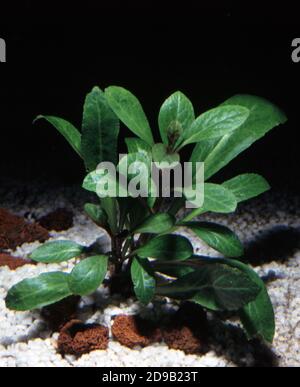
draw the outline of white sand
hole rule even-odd
[[[293,239],[286,249],[287,259],[283,262],[273,260],[256,268],[260,275],[275,278],[267,284],[275,308],[277,328],[275,339],[271,349],[247,343],[236,322],[224,324],[212,318],[211,324],[215,327],[215,338],[210,352],[202,356],[186,355],[181,351],[169,350],[165,344],[156,344],[143,349],[130,350],[111,339],[108,350],[104,351],[95,351],[78,359],[68,356],[63,359],[56,351],[57,333],[53,334],[48,330],[38,311],[20,313],[7,310],[4,301],[7,291],[13,284],[30,276],[35,276],[44,271],[62,270],[69,271],[73,265],[72,261],[58,265],[28,265],[11,272],[8,268],[0,268],[0,366],[154,366],[191,366],[204,367],[245,365],[250,366],[267,360],[273,353],[280,366],[300,366],[300,249],[293,249]],[[59,207],[69,207],[75,214],[74,227],[67,231],[59,233],[50,233],[53,239],[70,239],[89,246],[101,235],[101,231],[83,214],[82,207],[87,195],[81,190],[75,187],[51,189],[45,185],[37,185],[25,188],[6,182],[0,185],[0,199],[1,207],[5,207],[20,215],[29,214],[29,220],[33,215],[39,216]],[[300,235],[299,198],[292,195],[268,193],[257,199],[241,205],[239,210],[234,214],[227,216],[212,214],[204,218],[217,221],[232,228],[246,244],[256,239],[264,232],[278,226],[290,227],[291,232]],[[112,316],[121,313],[153,313],[153,305],[143,309],[134,299],[123,301],[116,297],[110,298],[106,290],[101,288],[95,295],[83,299],[81,303],[81,317],[89,322],[98,322],[110,326]],[[40,244],[34,243],[21,246],[12,254],[24,257]],[[214,251],[206,246],[198,239],[193,236],[193,243],[199,253],[215,255]],[[162,313],[168,313],[168,309],[173,308],[172,304],[161,301],[156,303],[155,309]],[[92,307],[95,302],[99,310],[95,314]]]

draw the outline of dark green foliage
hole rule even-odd
[[[7,307],[16,310],[29,310],[51,304],[71,295],[87,295],[97,290],[110,268],[110,273],[131,275],[135,294],[142,304],[148,304],[156,296],[166,296],[181,300],[191,300],[209,310],[235,311],[240,318],[249,337],[258,336],[272,343],[275,328],[273,308],[264,283],[249,266],[234,258],[242,259],[243,247],[237,236],[225,226],[192,219],[207,212],[229,213],[235,211],[238,203],[256,196],[270,189],[269,185],[263,177],[253,173],[239,175],[221,184],[213,184],[207,180],[275,126],[286,121],[284,114],[270,102],[258,97],[246,95],[236,95],[218,106],[196,117],[192,104],[184,94],[178,91],[171,95],[162,105],[158,119],[161,140],[156,145],[148,120],[138,99],[130,92],[120,87],[112,86],[102,91],[97,86],[87,95],[84,106],[81,132],[68,122],[60,118],[49,116],[41,116],[54,126],[66,139],[83,160],[89,173],[84,180],[83,187],[99,196],[97,204],[87,203],[84,210],[96,224],[106,230],[111,240],[111,251],[104,255],[70,241],[61,241],[46,243],[31,253],[31,259],[45,263],[57,263],[75,258],[81,259],[70,273],[47,273],[18,283],[9,290],[6,300]],[[152,162],[164,162],[176,164],[180,163],[180,149],[189,144],[195,144],[190,160],[194,162],[204,162],[204,201],[201,207],[192,210],[179,219],[174,217],[192,195],[193,186],[185,190],[183,199],[173,198],[171,205],[165,207],[163,194],[157,197],[136,197],[132,191],[126,192],[121,183],[115,183],[116,195],[101,196],[97,188],[103,182],[104,170],[96,167],[103,161],[114,162],[119,176],[136,163],[145,164],[148,171]],[[211,247],[222,254],[224,258],[193,256],[193,247],[189,239],[177,234],[181,227],[187,228]],[[120,121],[138,137],[125,138],[129,157],[120,161],[116,157]],[[147,195],[154,192],[150,179],[145,181]],[[130,171],[128,181],[133,182],[136,175]]]

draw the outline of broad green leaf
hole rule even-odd
[[[97,185],[102,177],[103,177],[103,171],[104,170],[101,169],[93,171],[86,175],[83,182],[82,187],[87,190],[96,193],[97,191]]]
[[[256,284],[259,289],[259,291],[256,298],[242,308],[239,312],[241,320],[249,338],[254,337],[261,337],[265,340],[272,343],[275,332],[275,320],[273,307],[265,285],[263,281],[251,267],[237,260],[222,258],[202,257],[194,256],[191,260],[186,261],[187,265],[190,261],[195,268],[195,264],[206,262],[212,265],[220,263],[242,271],[246,275]]]
[[[208,140],[202,141],[195,146],[191,156],[190,161],[194,163],[199,162],[205,162],[209,155],[214,149],[219,139],[210,139],[212,140]],[[205,177],[207,181],[207,177],[206,168],[206,164],[204,164],[205,168]]]
[[[60,272],[43,273],[37,277],[26,279],[18,283],[10,289],[6,298],[6,305],[8,309],[20,311],[33,310],[31,309],[41,308],[59,301],[71,295],[71,292],[68,285],[68,274]]]
[[[75,266],[69,276],[68,281],[70,289],[73,294],[82,296],[90,294],[97,290],[97,289],[103,281],[107,272],[108,264],[108,257],[104,255],[99,255],[84,259],[80,263]]]
[[[230,105],[237,105],[245,107],[250,110],[250,114],[248,118],[240,128],[233,132],[226,134],[215,140],[209,140],[201,141],[195,148],[191,158],[193,162],[200,161],[205,162],[205,178],[208,179],[225,166],[233,159],[242,152],[263,136],[274,127],[285,122],[287,118],[277,107],[265,99],[249,95],[235,95],[223,103],[223,106]]]
[[[81,133],[69,122],[61,118],[52,116],[46,116],[40,115],[33,121],[35,122],[40,119],[44,119],[54,126],[60,133],[68,142],[81,158],[83,158],[82,152],[81,149]]]
[[[249,338],[257,337],[261,337],[268,342],[272,344],[275,333],[275,319],[273,307],[269,296],[266,288],[264,287],[259,294],[256,299],[245,306],[240,312],[240,318]]]
[[[152,145],[154,144],[152,133],[146,116],[140,103],[136,97],[132,93],[125,89],[121,87],[111,86],[105,89],[105,95],[108,102],[110,106],[115,113],[122,122],[135,134],[147,143],[147,144]]]
[[[58,263],[66,261],[79,256],[83,253],[85,247],[78,244],[72,241],[64,240],[57,240],[59,241],[54,241],[46,243],[36,249],[30,254],[30,258],[36,262],[49,263]]]
[[[152,149],[152,156],[153,162],[160,163],[168,163],[172,167],[180,162],[180,157],[178,153],[169,153],[166,145],[161,143],[157,144],[156,143]]]
[[[99,168],[94,171],[90,172],[84,179],[82,187],[87,190],[96,193],[99,197],[103,198],[103,195],[112,195],[107,197],[113,198],[118,196],[125,197],[128,195],[127,191],[127,187],[124,187],[120,184],[118,184],[118,180],[116,175],[107,170],[102,168]],[[109,185],[109,191],[107,190]],[[105,191],[103,190],[106,186]]]
[[[136,173],[131,173],[130,167],[131,165],[131,169],[137,169],[145,167],[142,171],[145,169],[145,173],[150,173],[151,169],[151,154],[148,154],[144,152],[140,152],[130,153],[124,156],[119,162],[117,168],[118,172],[119,172],[124,175],[128,174],[128,181],[136,175]]]
[[[174,261],[164,261],[166,262],[156,260],[152,262],[153,269],[155,272],[159,272],[171,277],[179,278],[189,273],[194,272],[195,268],[191,266],[186,265],[182,265],[182,262],[186,263],[189,260],[173,262]]]
[[[108,218],[108,223],[113,234],[116,234],[118,231],[118,203],[116,198],[112,197],[101,198],[101,205],[106,214]]]
[[[137,194],[138,197],[147,196],[147,201],[149,206],[152,207],[156,199],[156,187],[152,179],[148,181],[148,191],[146,191],[146,184],[142,184],[145,176],[148,176],[142,171],[146,168],[139,170],[139,166],[143,167],[144,156],[139,155],[138,159],[143,158],[141,161],[137,160],[135,165],[133,166],[138,169],[136,175],[128,174],[127,179],[127,184],[123,184],[119,176],[104,169],[100,168],[89,173],[85,178],[83,182],[83,188],[89,191],[94,192],[100,197],[102,201],[105,199],[113,199],[119,197],[123,198],[129,196],[136,197]],[[126,168],[126,163],[123,164],[123,158],[117,167],[122,171]],[[130,185],[130,181],[136,176],[135,184]],[[129,159],[129,164],[135,162],[133,159]],[[142,186],[141,190],[136,186]],[[122,175],[126,174],[126,170]]]
[[[86,203],[84,206],[84,209],[87,214],[94,222],[100,226],[105,226],[107,222],[107,216],[105,212],[101,207],[102,206],[90,203]]]
[[[86,97],[83,114],[82,129],[82,136],[81,149],[84,159],[86,167],[90,171],[95,169],[100,162],[113,162],[115,165],[117,161],[117,143],[119,131],[119,120],[109,106],[104,95],[104,93],[99,87],[94,87],[90,93]]]
[[[245,122],[249,115],[249,110],[245,107],[234,105],[223,106],[212,109],[204,113],[197,118],[187,130],[182,133],[175,146],[181,148],[185,145],[211,139],[218,138],[224,135],[232,132],[236,130]]]
[[[256,298],[244,307],[239,313],[241,320],[249,338],[255,337],[261,337],[268,342],[272,343],[275,333],[275,319],[273,307],[265,285],[263,281],[252,268],[238,261],[226,260],[227,263],[238,268],[248,274],[251,279],[260,287],[260,291]]]
[[[193,106],[190,100],[181,92],[177,91],[165,100],[160,110],[158,119],[160,132],[162,140],[165,145],[174,145],[176,141],[183,131],[188,129],[194,120],[195,116]]]
[[[142,153],[146,155],[147,156],[151,155],[151,146],[149,145],[144,141],[139,138],[126,138],[125,140],[126,146],[127,144],[128,153]]]
[[[221,253],[228,257],[239,257],[243,255],[243,246],[236,234],[226,227],[215,223],[207,222],[188,222],[186,223],[182,223],[182,225],[191,229],[194,233],[211,247]]]
[[[156,186],[154,181],[151,177],[151,153],[140,151],[135,153],[131,153],[122,158],[119,163],[117,168],[120,176],[127,177],[128,195],[129,195],[135,198],[137,197],[142,198],[147,201],[148,206],[151,208],[154,206],[156,199],[157,195],[156,190],[157,192]]]
[[[134,229],[133,233],[149,233],[158,234],[163,233],[169,230],[174,226],[175,222],[175,218],[172,216],[168,214],[164,213],[159,213],[161,214],[156,214],[149,217],[142,223]]]
[[[185,222],[190,220],[199,215],[204,213],[208,211],[220,213],[229,213],[234,212],[237,206],[237,201],[234,194],[229,190],[221,185],[210,183],[204,183],[204,203],[202,207],[196,208],[189,213],[182,221]],[[190,196],[189,192],[187,196]]]
[[[151,301],[155,293],[155,288],[156,284],[155,279],[151,274],[151,273],[145,262],[137,258],[134,258],[131,267],[131,275],[132,281],[134,285],[134,290],[137,297],[140,302],[146,305]]]
[[[255,299],[260,290],[259,286],[246,274],[239,269],[226,266],[226,265],[215,263],[213,264],[204,264],[198,269],[168,284],[157,288],[157,294],[180,299],[189,299],[211,310],[237,310]]]
[[[183,236],[177,235],[170,234],[158,236],[154,238],[149,241],[143,246],[136,250],[137,255],[142,258],[153,258],[163,260],[184,260],[189,258],[193,253],[193,247],[189,240]]]
[[[252,174],[248,173],[250,174],[245,174],[239,175],[227,181],[222,184],[225,188],[229,189],[235,196],[238,202],[241,202],[257,196],[270,189],[270,186],[266,180],[261,176],[256,174]]]

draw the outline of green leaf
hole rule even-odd
[[[171,261],[159,261],[157,260],[152,262],[154,272],[158,272],[162,273],[165,275],[172,277],[178,278],[183,276],[189,273],[194,272],[195,268],[187,265],[181,265],[182,262],[186,263],[187,261],[179,261],[175,262]]]
[[[99,168],[94,171],[90,172],[84,179],[82,187],[87,190],[96,193],[100,197],[108,192],[103,192],[98,190],[103,188],[104,183],[107,183],[112,191],[114,195],[118,196],[119,194],[122,195],[126,194],[126,188],[118,184],[117,178],[114,173],[104,168]],[[101,181],[103,184],[100,185]]]
[[[221,213],[227,213],[234,212],[237,206],[237,202],[234,195],[230,191],[224,187],[220,185],[209,183],[205,183],[204,188],[204,205],[201,213],[209,211]]]
[[[249,115],[249,111],[247,108],[235,105],[228,106],[223,106],[212,109],[199,116],[187,130],[182,133],[175,146],[176,147],[180,146],[180,148],[188,144],[221,137],[236,130],[245,122]]]
[[[129,195],[135,198],[137,197],[142,198],[147,201],[148,206],[151,208],[154,206],[157,196],[157,190],[156,185],[153,179],[151,179],[151,153],[140,151],[135,153],[131,153],[122,158],[119,163],[117,169],[120,175],[127,176],[128,188],[128,195]]]
[[[237,206],[237,201],[234,194],[229,190],[221,185],[210,183],[204,183],[204,203],[202,207],[196,208],[189,213],[182,221],[183,222],[188,221],[199,215],[209,211],[213,212],[222,213],[229,213],[234,212]],[[186,191],[188,197],[191,195],[187,188]]]
[[[107,216],[105,212],[101,207],[102,206],[90,203],[86,203],[84,206],[84,209],[87,214],[97,225],[101,226],[105,226],[107,222]]]
[[[127,90],[121,87],[111,86],[105,89],[105,95],[108,102],[110,106],[115,113],[122,122],[135,134],[147,143],[147,144],[152,145],[154,144],[152,133],[148,121],[141,105],[137,98],[133,94]]]
[[[275,319],[273,307],[269,296],[265,287],[260,293],[255,300],[251,302],[243,308],[240,312],[240,318],[249,338],[257,337],[261,337],[268,342],[272,344],[275,333]]]
[[[82,129],[82,140],[81,149],[87,170],[94,170],[100,162],[113,162],[115,165],[117,161],[117,143],[119,131],[119,120],[109,106],[104,95],[104,93],[99,87],[94,87],[90,93],[86,97],[83,114]]]
[[[239,270],[245,275],[249,277],[258,287],[259,291],[255,299],[251,301],[240,310],[239,309],[239,314],[244,327],[249,338],[256,337],[261,337],[265,340],[271,343],[273,340],[275,332],[275,320],[273,307],[265,285],[263,281],[251,267],[237,260],[223,258],[199,257],[195,256],[191,261],[193,264],[201,262],[206,262],[212,264],[218,263],[226,265]]]
[[[49,263],[58,263],[66,261],[79,256],[83,253],[85,247],[78,244],[74,242],[66,240],[57,240],[59,241],[54,241],[46,243],[36,249],[31,253],[30,258],[36,262]]]
[[[193,106],[190,100],[181,92],[177,91],[165,100],[160,110],[158,119],[160,132],[162,140],[165,145],[174,145],[174,144],[183,131],[188,129],[194,120],[195,116]]]
[[[188,223],[182,223],[182,225],[191,229],[194,233],[211,247],[221,253],[228,257],[239,257],[243,255],[243,246],[236,234],[226,227],[215,223],[207,222],[190,222]]]
[[[128,197],[129,193],[126,186],[119,184],[118,176],[113,172],[107,169],[103,168],[99,168],[94,171],[90,172],[84,179],[82,187],[87,190],[96,193],[101,200],[102,201],[106,199],[114,199],[118,197],[118,196],[123,197]]]
[[[164,213],[162,213],[158,214],[152,215],[145,220],[145,221],[135,228],[134,233],[147,233],[158,234],[163,233],[169,230],[174,226],[175,222],[175,218],[172,216],[168,214]]]
[[[223,106],[230,105],[236,105],[243,106],[250,110],[250,114],[248,118],[240,128],[232,133],[226,134],[215,140],[209,140],[201,141],[195,148],[190,161],[205,162],[205,178],[208,179],[221,169],[242,152],[263,136],[274,127],[285,122],[286,117],[276,106],[264,99],[255,96],[247,95],[236,95],[223,103]]]
[[[245,264],[239,261],[225,260],[226,263],[238,268],[249,275],[249,277],[260,287],[260,291],[256,298],[244,307],[239,313],[243,325],[247,333],[249,338],[256,337],[261,337],[268,342],[272,343],[275,333],[275,319],[273,307],[265,285],[263,281],[252,268]]]
[[[127,144],[128,153],[142,153],[146,156],[149,157],[151,154],[151,146],[149,145],[144,141],[138,138],[126,138],[125,140],[126,146]]]
[[[189,258],[193,253],[193,247],[189,240],[183,236],[177,235],[170,234],[158,236],[152,239],[143,246],[136,250],[137,255],[142,258],[153,258],[163,260],[184,260]]]
[[[25,311],[43,307],[59,301],[71,295],[71,292],[68,285],[68,274],[60,272],[53,272],[51,273],[44,273],[37,277],[23,280],[10,289],[6,298],[6,305],[8,309],[19,311]]]
[[[68,142],[81,158],[83,158],[81,148],[81,133],[69,122],[61,118],[52,116],[46,116],[40,115],[34,120],[34,124],[37,120],[42,119],[44,119],[54,126],[60,133]]]
[[[156,143],[152,149],[152,158],[154,162],[158,163],[162,163],[162,162],[170,164],[172,167],[180,162],[180,157],[178,153],[169,153],[166,145],[161,143],[157,144]]]
[[[90,172],[86,175],[83,182],[82,187],[87,190],[96,193],[97,191],[97,185],[102,177],[103,175],[103,170],[101,169]]]
[[[139,165],[144,166],[144,159],[142,155],[139,155],[138,159],[143,158],[142,161],[136,160],[137,164],[134,166],[138,169],[136,175],[130,174],[127,177],[130,182],[135,176],[136,178],[135,184],[123,184],[119,177],[109,171],[100,168],[89,173],[85,178],[83,182],[83,188],[89,191],[94,192],[101,198],[101,202],[115,203],[117,197],[125,198],[129,196],[141,198],[145,195],[147,196],[147,205],[152,208],[155,202],[157,194],[156,191],[156,186],[153,180],[151,178],[145,185],[143,179],[146,176],[143,172],[143,170],[139,170]],[[122,159],[118,166],[118,168],[122,171],[126,166]],[[113,220],[107,212],[110,224],[114,223]],[[134,158],[130,158],[129,163],[135,162]],[[145,191],[147,186],[149,192]],[[133,154],[128,156],[134,156]]]
[[[227,181],[222,184],[225,188],[229,189],[235,196],[238,202],[241,202],[257,196],[270,189],[270,186],[266,180],[261,176],[257,174],[243,174],[235,177]]]
[[[126,138],[125,141],[128,149],[128,153],[127,157],[128,167],[132,163],[137,163],[136,166],[141,166],[146,165],[148,169],[149,176],[151,176],[152,166],[151,164],[152,158],[152,151],[151,147],[144,141],[140,139],[136,138]],[[156,186],[154,182],[150,177],[148,181],[147,206],[152,209],[156,201],[157,194],[156,193]],[[124,158],[119,161],[118,169],[119,171],[126,170],[126,167],[122,166]],[[132,176],[129,173],[128,176],[129,182]],[[144,177],[142,172],[140,177]]]
[[[213,310],[237,310],[255,299],[260,289],[254,281],[247,275],[237,268],[232,268],[225,265],[216,263],[212,264],[208,263],[203,265],[198,269],[166,285],[157,288],[157,294],[180,299],[190,299],[208,309]]]
[[[155,293],[155,288],[156,284],[155,279],[151,274],[151,272],[146,264],[145,260],[139,260],[138,258],[134,258],[131,267],[131,276],[134,286],[134,290],[137,297],[140,302],[146,305],[151,301]]]
[[[107,197],[101,199],[101,205],[107,215],[108,219],[108,223],[113,234],[117,234],[118,230],[118,203],[116,198]]]
[[[136,153],[131,153],[122,158],[119,163],[117,168],[118,172],[124,175],[127,173],[129,182],[135,175],[136,177],[136,173],[130,173],[129,171],[129,167],[131,166],[137,168],[135,169],[146,167],[148,173],[150,173],[151,169],[151,153],[150,155],[145,153],[146,152],[134,152]]]
[[[107,272],[108,261],[108,257],[104,255],[99,255],[84,259],[78,264],[74,267],[68,279],[70,289],[73,294],[82,296],[90,294],[97,290],[97,289],[103,281]]]

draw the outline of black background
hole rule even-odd
[[[156,118],[161,103],[171,92],[180,89],[193,101],[197,114],[216,105],[236,93],[255,94],[269,99],[283,109],[289,118],[288,123],[275,129],[239,157],[217,178],[221,179],[242,172],[257,172],[263,174],[275,188],[286,188],[299,191],[299,178],[298,167],[300,163],[298,133],[300,126],[300,65],[292,62],[291,58],[293,38],[300,37],[300,15],[295,8],[282,8],[273,4],[270,8],[244,2],[219,3],[199,6],[200,2],[185,1],[178,4],[167,1],[144,1],[139,5],[127,2],[117,2],[69,3],[47,6],[43,3],[38,6],[27,0],[10,8],[2,6],[0,17],[0,37],[5,38],[7,43],[7,63],[0,63],[0,170],[1,176],[28,180],[44,179],[65,182],[80,182],[84,174],[81,161],[60,135],[49,124],[41,121],[32,126],[32,120],[39,114],[49,114],[63,117],[80,127],[84,95],[96,84],[102,88],[115,83],[130,89],[141,101],[158,138]],[[121,133],[125,135],[129,133],[124,129]]]

